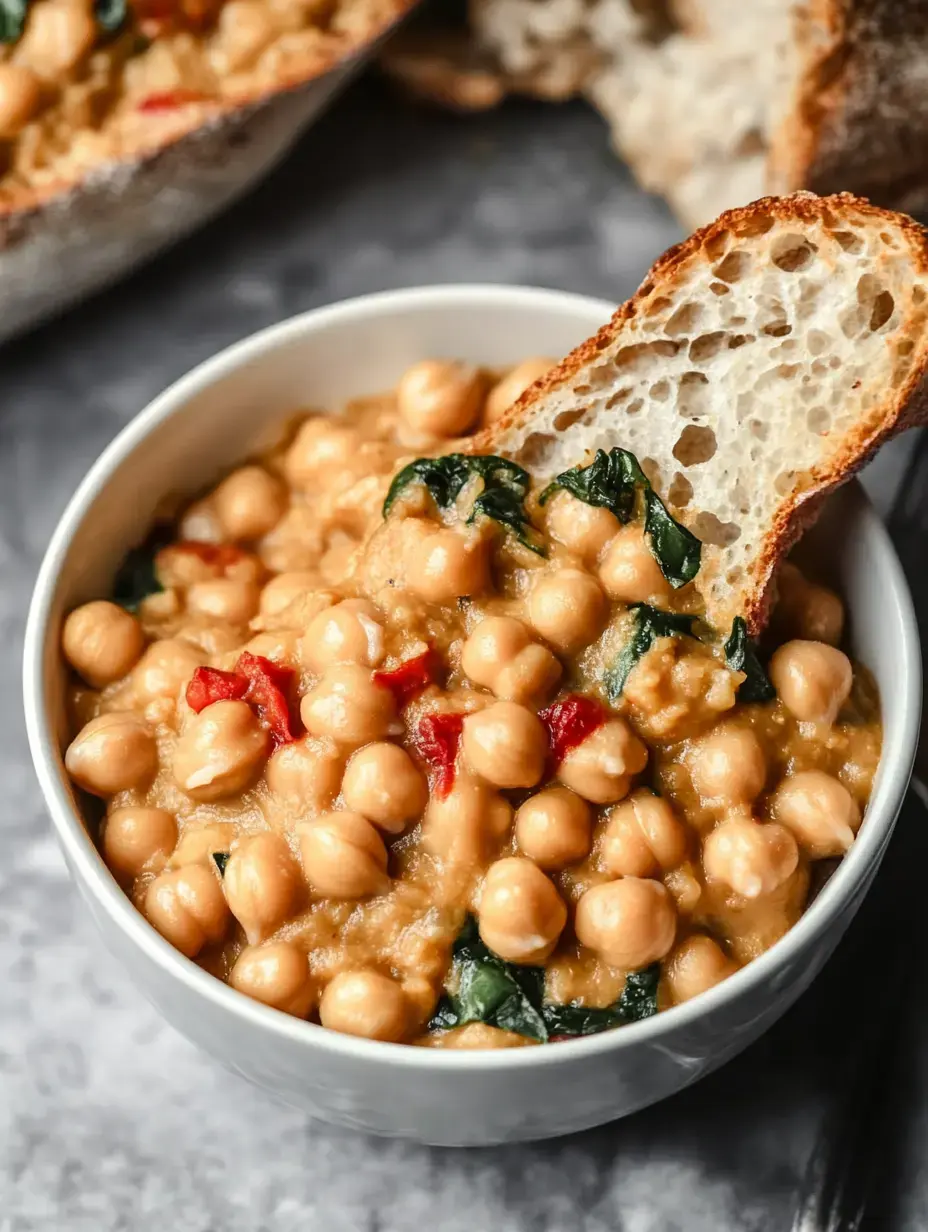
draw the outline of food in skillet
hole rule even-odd
[[[427,360],[406,371],[394,392],[301,420],[281,448],[231,473],[127,559],[112,596],[73,611],[63,626],[63,652],[76,674],[66,766],[75,784],[106,802],[100,842],[108,865],[149,921],[182,952],[240,991],[279,1009],[361,1037],[442,1047],[504,1047],[576,1037],[620,1026],[701,994],[769,948],[795,921],[861,826],[880,754],[879,704],[869,674],[846,655],[842,600],[792,564],[782,564],[770,630],[763,632],[775,568],[809,508],[886,435],[917,415],[924,350],[913,329],[925,305],[924,240],[915,226],[850,200],[798,198],[730,214],[661,261],[630,306],[556,369],[539,359],[493,374],[448,360]]]
[[[414,0],[0,0],[0,340],[111,279],[210,217],[271,169],[345,81],[352,65],[410,8]]]

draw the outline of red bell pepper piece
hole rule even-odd
[[[570,694],[540,711],[538,716],[547,728],[552,761],[555,769],[563,759],[606,721],[607,715],[604,707],[594,699],[576,694]]]
[[[432,713],[424,716],[418,723],[412,740],[417,751],[433,772],[434,777],[433,790],[437,798],[446,798],[454,782],[456,760],[462,736],[464,714],[459,713]]]
[[[275,748],[297,739],[301,731],[301,725],[290,704],[295,673],[292,669],[279,665],[264,657],[243,651],[236,665],[235,671],[229,672],[209,667],[198,667],[187,686],[186,701],[197,714],[207,706],[221,700],[242,699],[252,706],[260,720],[269,731]]]
[[[437,678],[440,661],[433,649],[429,648],[420,655],[402,662],[394,669],[375,672],[373,676],[374,683],[390,690],[395,698],[397,709],[401,709],[413,698]]]
[[[290,698],[296,673],[291,669],[246,651],[242,653],[236,665],[236,671],[247,683],[244,699],[253,706],[259,718],[270,732],[275,748],[298,739],[302,726],[291,710]]]
[[[216,544],[203,541],[191,540],[181,540],[169,546],[171,550],[186,553],[195,556],[205,564],[221,572],[242,560],[245,554],[242,549],[230,544]]]
[[[137,105],[137,111],[145,113],[161,113],[177,109],[188,104],[205,101],[206,97],[202,92],[190,89],[178,88],[171,90],[153,93],[142,99]]]
[[[196,669],[187,686],[186,693],[187,704],[198,714],[207,706],[219,701],[244,698],[249,686],[248,679],[237,672],[229,672],[202,666]]]

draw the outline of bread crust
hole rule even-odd
[[[889,228],[906,242],[914,277],[928,276],[928,234],[917,222],[847,193],[821,198],[803,191],[787,197],[768,197],[732,210],[661,255],[634,296],[618,308],[609,322],[533,385],[492,427],[472,438],[469,448],[475,453],[496,452],[503,435],[527,425],[541,399],[564,384],[617,340],[627,325],[659,296],[665,296],[691,261],[713,262],[712,252],[727,233],[736,237],[760,235],[777,223],[812,222],[836,226],[852,212],[870,224]],[[774,595],[775,574],[780,561],[815,519],[829,493],[852,477],[887,440],[910,427],[928,423],[928,293],[906,323],[906,342],[912,345],[907,357],[908,374],[898,388],[842,441],[842,447],[826,465],[807,473],[801,494],[781,503],[757,555],[750,586],[741,593],[741,612],[753,636],[759,634],[767,620]]]
[[[804,188],[826,195],[849,187],[888,206],[916,209],[928,206],[928,95],[923,87],[928,56],[928,0],[811,0],[796,13],[795,34],[801,65],[789,113],[772,137],[768,165],[768,188],[775,193]]]

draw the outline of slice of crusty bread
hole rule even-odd
[[[824,495],[854,473],[888,437],[928,418],[928,234],[916,223],[845,194],[822,199],[802,192],[791,197],[763,199],[725,215],[658,259],[635,296],[619,309],[608,324],[526,392],[498,422],[473,440],[472,449],[513,457],[542,481],[592,457],[592,451],[619,445],[633,452],[672,512],[704,542],[702,566],[695,582],[705,600],[707,620],[724,633],[739,614],[756,634],[765,621],[776,564],[816,514]]]
[[[386,70],[424,95],[461,108],[491,106],[509,91],[553,99],[582,94],[606,117],[616,147],[645,187],[665,196],[684,225],[691,228],[765,193],[788,193],[802,188],[824,193],[847,189],[873,197],[882,205],[911,210],[928,208],[928,0],[668,0],[468,0],[468,41],[454,46],[446,36],[430,44],[415,32],[387,46]]]

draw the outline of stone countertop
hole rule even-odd
[[[161,1022],[102,948],[66,877],[32,773],[22,724],[18,682],[23,619],[34,574],[54,523],[89,463],[125,422],[172,380],[223,346],[295,312],[369,290],[446,281],[532,282],[621,300],[631,293],[653,258],[680,235],[663,204],[640,193],[610,153],[604,127],[585,107],[518,104],[468,119],[414,110],[367,80],[353,90],[260,190],[204,231],[134,277],[0,352],[0,662],[10,690],[0,717],[0,776],[4,782],[0,890],[0,1232],[110,1232],[170,1228],[175,1232],[417,1232],[721,1232],[789,1228],[796,1188],[829,1094],[841,1083],[842,1037],[873,971],[859,968],[853,941],[846,944],[824,978],[777,1029],[724,1071],[659,1107],[585,1135],[533,1146],[458,1152],[362,1137],[311,1122],[222,1071]],[[919,1178],[917,1100],[906,1105],[907,1149],[893,1155],[893,1209],[873,1227],[927,1227]],[[897,480],[904,449],[882,458],[869,483],[884,507]],[[915,1060],[908,1091],[927,1079]]]

